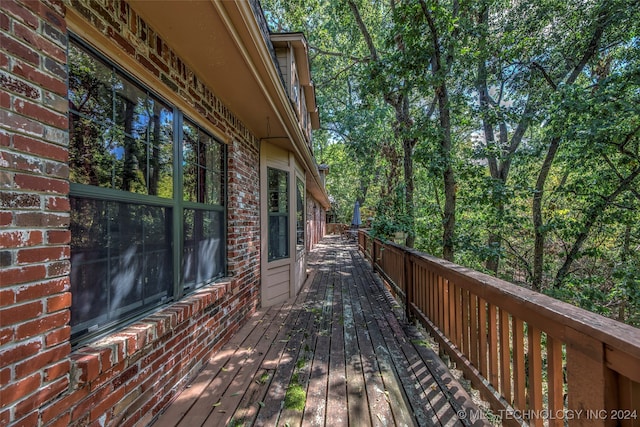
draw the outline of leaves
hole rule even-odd
[[[330,166],[327,187],[332,197],[335,221],[349,223],[355,199],[376,218],[372,224],[377,235],[388,236],[395,231],[415,231],[416,248],[438,255],[449,238],[455,252],[455,261],[529,287],[538,279],[540,288],[570,302],[632,323],[637,322],[640,306],[637,275],[640,249],[640,178],[633,176],[640,165],[640,10],[633,0],[590,0],[579,2],[544,0],[462,2],[430,0],[399,2],[353,0],[346,2],[264,0],[263,4],[280,30],[305,31],[310,44],[311,63],[323,128],[313,135],[317,160]],[[454,234],[442,233],[452,216],[456,218]],[[441,64],[434,68],[436,54],[440,55]],[[450,121],[441,121],[447,108]],[[448,98],[439,97],[446,88]]]

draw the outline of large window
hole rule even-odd
[[[268,261],[272,261],[289,257],[289,173],[275,168],[267,168],[268,194]]]
[[[71,290],[73,295],[71,311],[72,342],[76,344],[113,330],[163,304],[181,297],[187,292],[221,277],[225,272],[225,147],[193,122],[185,119],[181,111],[148,90],[115,66],[72,37],[68,51],[69,85],[71,212]]]

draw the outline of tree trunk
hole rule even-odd
[[[452,148],[451,123],[448,92],[446,82],[441,54],[442,48],[438,31],[430,11],[425,2],[421,0],[421,6],[429,27],[434,51],[431,67],[433,76],[438,83],[434,87],[438,105],[440,126],[442,134],[440,138],[440,154],[445,164],[443,175],[445,198],[443,221],[443,258],[450,261],[454,261],[455,249],[454,245],[455,229],[456,194],[457,188],[452,163],[451,154]]]
[[[628,257],[631,253],[630,251],[631,237],[631,233],[632,229],[631,224],[627,223],[625,227],[624,235],[623,240],[623,245],[621,255],[621,261],[624,265],[627,261]],[[626,318],[626,313],[627,298],[621,300],[618,309],[618,321],[625,322]]]
[[[591,229],[597,220],[622,192],[628,189],[633,184],[635,180],[640,174],[640,168],[637,168],[626,178],[621,181],[616,189],[605,198],[592,205],[586,217],[580,233],[578,235],[562,266],[557,273],[554,282],[554,287],[561,287],[564,281],[569,273],[572,263],[576,260],[581,249],[588,236]]]
[[[487,115],[490,105],[490,99],[487,87],[487,73],[486,60],[483,54],[486,50],[486,29],[479,28],[482,33],[479,42],[480,58],[478,64],[478,72],[476,84],[481,112],[486,114],[482,116],[482,123],[486,146],[488,148],[486,157],[491,177],[497,179],[499,175],[498,162],[496,157],[490,153],[495,152],[495,134],[493,126]],[[499,267],[499,256],[491,255],[486,258],[485,268],[496,275]],[[492,248],[495,246],[500,246],[501,242],[499,234],[490,231],[488,236],[487,247]],[[479,26],[485,25],[488,21],[488,9],[484,8],[479,15]],[[492,203],[495,203],[495,195]]]
[[[532,286],[534,290],[541,291],[542,287],[542,280],[544,257],[544,243],[546,232],[543,227],[542,208],[542,200],[544,193],[544,186],[560,144],[560,138],[555,136],[552,140],[537,179],[533,197],[532,208],[532,216],[535,240],[534,246],[533,273]]]
[[[415,224],[414,195],[414,184],[413,161],[413,152],[414,144],[411,140],[403,139],[404,159],[405,191],[405,206],[406,212],[409,222],[409,228],[406,240],[406,247],[413,248],[415,244]]]
[[[443,137],[441,146],[442,154],[447,156],[447,165],[443,174],[445,195],[444,214],[443,222],[444,226],[443,235],[443,258],[450,261],[454,260],[455,249],[454,246],[455,228],[456,190],[456,182],[451,162],[449,158],[451,149],[451,139],[449,134],[448,137]],[[442,126],[446,125],[442,122],[448,122],[448,118],[441,120]]]
[[[497,276],[499,265],[500,258],[498,254],[493,254],[488,256],[485,264],[485,268],[489,271],[493,273],[494,276]],[[487,245],[492,251],[495,247],[498,251],[501,246],[501,238],[500,234],[490,232],[488,238]]]
[[[405,187],[405,212],[409,219],[409,230],[405,244],[409,247],[413,247],[415,243],[414,185],[413,162],[413,152],[416,142],[415,138],[408,138],[406,132],[411,128],[412,124],[410,113],[408,97],[401,93],[397,95],[392,95],[388,93],[383,93],[383,97],[386,103],[395,110],[395,136],[402,142],[403,150],[403,163]],[[348,0],[348,4],[356,20],[357,25],[364,38],[370,52],[372,61],[377,62],[379,59],[373,40],[361,16],[357,6],[352,0]],[[394,161],[391,165],[392,168],[397,167]],[[398,49],[402,51],[402,46],[398,44]]]
[[[533,222],[535,238],[534,248],[533,273],[533,279],[532,286],[534,290],[540,291],[542,287],[542,278],[544,258],[544,240],[546,232],[543,228],[542,207],[542,201],[545,183],[560,144],[560,137],[553,137],[546,156],[536,182],[535,192],[533,197],[532,210]],[[596,26],[593,34],[580,60],[565,81],[565,85],[572,85],[581,73],[588,62],[597,51],[601,39],[604,33],[605,28],[609,23],[607,18],[609,11],[603,2],[600,7],[596,20]],[[557,90],[557,87],[550,81],[553,90]]]

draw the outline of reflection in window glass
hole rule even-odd
[[[305,206],[304,195],[304,183],[300,178],[296,178],[296,250],[300,251],[304,249],[305,241],[305,225],[304,210]]]
[[[190,209],[184,209],[184,242],[183,265],[183,279],[185,288],[199,287],[214,279],[221,277],[224,273],[224,244],[225,236],[223,211],[217,211]]]
[[[72,265],[71,280],[71,290],[73,297],[71,324],[73,335],[88,333],[98,327],[129,317],[142,309],[157,305],[173,295],[171,235],[172,217],[170,208],[71,197],[71,261]]]
[[[224,166],[224,154],[222,144],[194,124],[185,121],[183,125],[183,160],[184,164],[183,183],[183,199],[187,201],[217,205],[222,205],[224,194],[224,183],[221,172]]]
[[[289,257],[289,201],[288,196],[289,176],[288,172],[272,168],[267,169],[269,214],[268,223],[268,260],[271,261]]]
[[[72,182],[170,198],[173,193],[173,153],[172,149],[173,135],[173,109],[124,76],[119,74],[76,44],[70,44],[69,49],[70,152],[70,177]]]
[[[69,68],[69,105],[71,110],[79,112],[90,121],[102,124],[107,128],[113,117],[112,87],[113,74],[112,69],[76,45],[70,43],[68,60]]]

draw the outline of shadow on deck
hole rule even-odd
[[[336,236],[327,236],[311,253],[309,259],[309,277],[299,296],[283,304],[258,311],[249,321],[210,361],[189,386],[154,423],[153,427],[175,426],[308,425],[347,426],[388,425],[409,426],[470,425],[472,418],[480,426],[483,421],[474,419],[479,413],[466,392],[453,377],[416,328],[403,321],[403,312],[352,242],[347,242]]]

